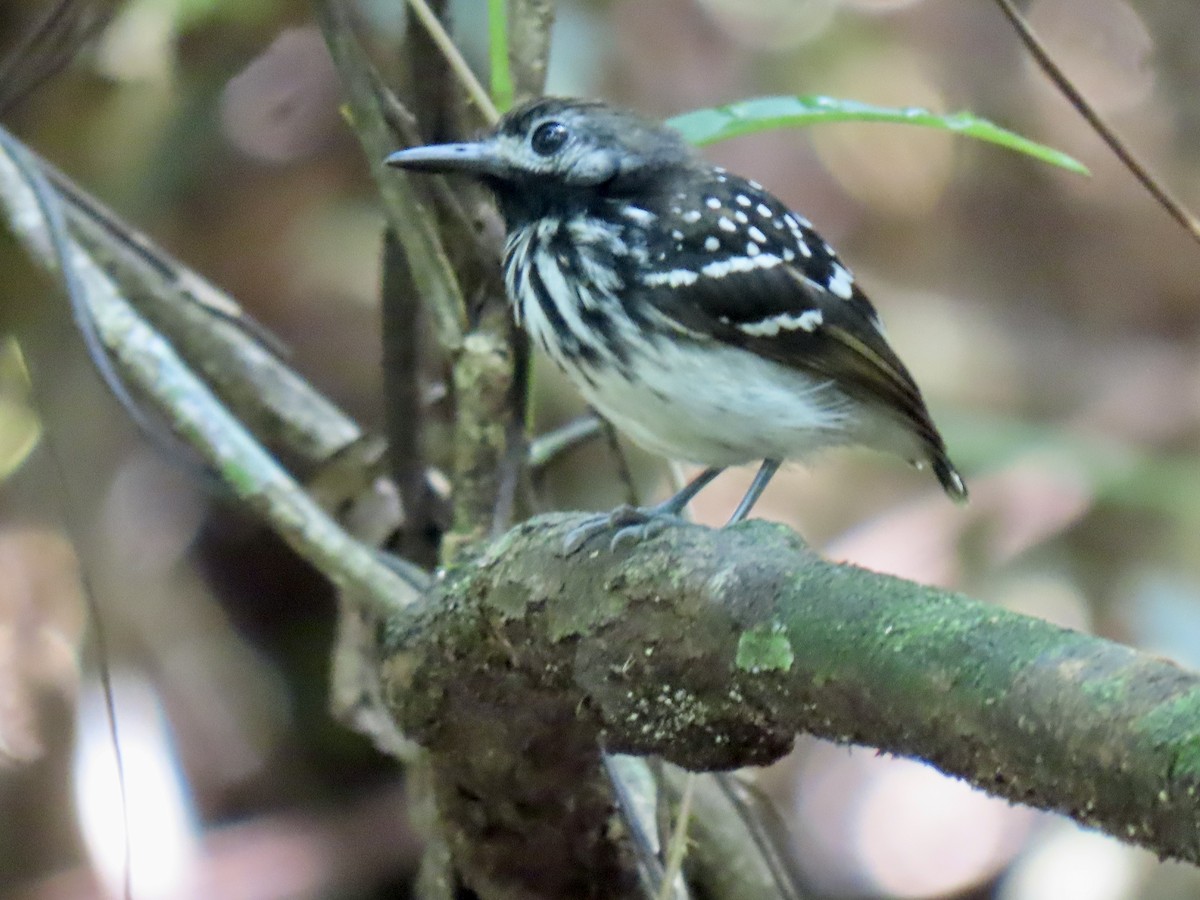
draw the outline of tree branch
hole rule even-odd
[[[117,285],[142,316],[167,337],[188,366],[202,375],[212,391],[262,443],[311,470],[363,436],[357,424],[285,364],[268,343],[275,339],[249,323],[233,299],[118,218],[59,171],[37,159],[58,192],[74,239]]]
[[[430,307],[439,343],[452,362],[456,407],[453,524],[442,545],[443,559],[454,559],[492,534],[503,467],[514,432],[511,397],[514,383],[513,327],[507,313],[500,277],[492,256],[483,266],[480,260],[467,258],[459,268],[469,270],[460,282],[448,258],[432,212],[420,199],[403,173],[385,172],[380,163],[397,141],[388,128],[386,108],[378,92],[379,82],[351,30],[341,0],[316,0],[315,9],[353,112],[353,124],[377,179],[389,224],[407,254],[413,283]],[[468,320],[466,296],[483,298]]]
[[[1147,167],[1087,100],[1054,60],[1049,51],[1025,18],[1009,0],[996,0],[997,4],[1041,70],[1121,162],[1173,219],[1190,234],[1193,239],[1200,243],[1200,222]]]
[[[518,102],[528,99],[540,93],[544,86],[549,58],[549,49],[552,27],[556,14],[557,0],[509,0],[508,20],[509,26],[509,61]]]
[[[822,559],[784,527],[757,522],[717,531],[694,526],[677,527],[627,553],[599,549],[564,558],[560,549],[577,516],[544,516],[513,529],[476,562],[453,570],[426,600],[394,622],[385,652],[403,652],[404,666],[392,665],[385,689],[402,729],[433,754],[441,815],[453,835],[475,834],[494,827],[511,848],[535,813],[535,797],[558,796],[546,783],[546,769],[523,781],[539,757],[522,738],[543,733],[549,721],[574,736],[555,747],[556,772],[579,779],[567,756],[598,766],[598,749],[662,757],[687,768],[707,770],[769,763],[788,751],[798,731],[920,758],[999,797],[1055,811],[1166,856],[1200,862],[1200,678],[1165,660],[949,593]],[[521,878],[466,848],[464,872],[492,881]],[[511,744],[490,733],[486,761],[478,753],[479,722],[502,722]],[[549,858],[540,846],[514,859]]]
[[[376,93],[377,81],[348,20],[342,0],[317,0],[313,4],[316,16],[343,84],[355,131],[362,145],[382,199],[386,218],[409,257],[414,284],[429,304],[440,344],[452,353],[460,347],[467,317],[463,293],[429,213],[420,201],[407,176],[394,170],[385,170],[381,161],[397,147]]]
[[[97,330],[124,378],[164,415],[178,435],[199,452],[233,494],[248,507],[264,517],[289,545],[364,607],[383,615],[415,600],[420,586],[383,563],[368,549],[347,535],[243,428],[178,357],[172,346],[135,311],[108,275],[74,240],[68,240],[64,265],[73,268],[75,284],[83,291]],[[59,264],[42,210],[19,165],[6,154],[0,152],[0,207],[15,236],[42,267],[54,271]]]

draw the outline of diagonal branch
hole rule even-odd
[[[99,335],[124,379],[159,410],[183,440],[193,447],[241,502],[264,517],[291,547],[365,607],[384,614],[415,601],[419,589],[416,581],[381,563],[374,553],[347,535],[255,441],[184,364],[169,343],[134,310],[111,279],[83,249],[71,239],[65,264],[72,268],[72,288],[83,292]],[[58,266],[46,220],[29,184],[22,178],[20,166],[0,152],[0,210],[15,235],[39,264],[52,271]]]
[[[467,322],[466,303],[457,277],[434,225],[434,219],[423,205],[406,176],[383,168],[382,160],[396,148],[396,141],[390,130],[376,90],[377,81],[349,22],[342,0],[315,0],[314,9],[337,69],[341,77],[355,131],[361,142],[383,201],[385,216],[409,258],[414,284],[429,304],[441,346],[452,352],[460,349]]]
[[[1200,222],[1166,186],[1155,176],[1079,91],[1053,59],[1045,45],[1010,0],[997,0],[997,4],[1037,64],[1060,92],[1133,175],[1174,220],[1190,234],[1195,241],[1200,242]]]
[[[5,113],[22,102],[39,87],[66,66],[86,42],[101,30],[112,16],[117,6],[112,0],[56,0],[37,13],[38,18],[25,30],[17,44],[6,50],[0,62],[0,113]]]
[[[514,378],[513,328],[502,300],[503,291],[493,259],[483,267],[477,259],[460,259],[457,274],[446,251],[451,245],[436,231],[437,219],[403,175],[384,171],[380,163],[396,142],[388,126],[388,110],[378,89],[379,81],[354,34],[342,0],[316,0],[315,10],[349,100],[354,126],[376,176],[390,227],[406,254],[413,285],[428,304],[439,344],[451,361],[456,410],[453,468],[454,500],[451,530],[442,544],[442,558],[451,558],[491,535],[504,460],[509,457],[509,447],[515,437],[511,398],[519,381]],[[468,319],[466,295],[475,301]]]
[[[360,427],[280,360],[273,346],[275,338],[248,319],[232,298],[125,223],[56,169],[37,159],[58,192],[74,239],[120,288],[142,316],[167,337],[185,362],[202,376],[223,404],[230,408],[258,440],[311,470],[363,436]]]
[[[409,0],[409,5],[442,53],[459,82],[483,116],[486,122],[493,125],[499,120],[500,114],[492,100],[477,78],[436,15],[424,0]]]

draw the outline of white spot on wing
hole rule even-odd
[[[823,312],[819,309],[810,309],[798,315],[791,313],[782,313],[762,320],[758,322],[738,325],[739,330],[748,335],[758,337],[774,337],[782,331],[790,331],[801,330],[811,333],[823,324]]]
[[[718,227],[723,230],[729,232],[733,232],[737,231],[735,223],[727,217],[723,216],[718,220]]]
[[[630,205],[625,207],[623,213],[626,218],[640,225],[649,225],[653,223],[658,219],[657,215],[647,210],[640,207]]]
[[[742,206],[747,207],[751,205],[750,199],[744,194],[740,194],[735,197],[737,203]]]
[[[693,224],[697,222],[701,219],[702,215],[699,210],[691,210],[681,216],[682,221],[689,224]]]
[[[765,243],[767,239],[765,233],[760,230],[757,226],[751,226],[746,233],[755,241],[759,243]]]
[[[710,235],[705,239],[704,246],[707,251],[711,252],[715,252],[720,249],[720,241],[716,236]]]
[[[721,201],[717,197],[711,196],[706,199],[706,204],[708,208],[715,210],[721,208]]]
[[[838,263],[833,263],[831,275],[826,286],[830,292],[842,299],[849,300],[853,295],[853,277],[847,269]]]
[[[695,270],[681,269],[677,269],[664,272],[656,272],[645,276],[645,283],[651,286],[665,285],[669,287],[674,288],[691,285],[698,280],[699,275]]]
[[[759,269],[769,269],[778,265],[783,261],[778,257],[771,254],[761,253],[754,257],[745,256],[732,257],[712,262],[702,267],[701,273],[707,277],[714,278],[721,278],[734,273],[744,273]]]

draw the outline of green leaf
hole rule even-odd
[[[1067,154],[1030,140],[967,112],[940,114],[916,107],[902,108],[881,107],[855,101],[821,96],[777,96],[751,99],[719,107],[696,110],[670,119],[667,124],[682,132],[690,143],[702,145],[774,128],[804,126],[816,123],[864,121],[918,125],[950,131],[999,145],[1080,174],[1090,174],[1086,167]]]
[[[510,67],[509,58],[507,16],[507,0],[488,0],[488,16],[489,50],[491,74],[491,93],[493,102],[502,115],[512,107],[514,99],[514,89]]]

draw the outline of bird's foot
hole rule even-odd
[[[563,544],[563,556],[569,556],[578,551],[593,538],[602,533],[612,532],[609,548],[612,552],[627,544],[635,544],[653,537],[670,525],[685,523],[678,513],[665,505],[649,507],[620,506],[610,512],[591,515],[568,533]]]

